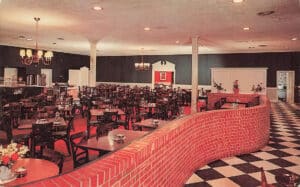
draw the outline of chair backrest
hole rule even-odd
[[[63,173],[62,172],[62,170],[64,162],[65,156],[61,153],[52,149],[46,148],[44,148],[42,153],[42,157],[40,158],[53,162],[58,165],[59,169],[59,174]]]
[[[69,120],[68,118],[69,121],[68,122],[66,131],[68,138],[70,137],[70,133],[72,128],[74,128],[74,124],[73,126],[74,120],[74,116],[70,116]]]
[[[91,119],[91,114],[90,110],[87,110],[86,113],[87,117],[87,121],[88,123]]]
[[[77,146],[77,145],[82,139],[87,138],[87,133],[86,131],[82,131],[71,135],[70,138],[71,147],[73,162],[73,167],[75,168],[80,166],[88,162],[89,161],[89,157],[88,150],[86,149],[82,149]]]
[[[103,112],[105,122],[112,122],[117,120],[118,116],[118,111],[114,112],[108,111],[104,111],[104,114]]]
[[[32,135],[36,143],[41,142],[48,142],[52,140],[53,140],[52,132],[53,130],[53,122],[46,122],[48,123],[36,124],[32,124]]]
[[[138,115],[132,116],[131,121],[133,123],[142,121],[142,117],[141,116],[137,114]]]

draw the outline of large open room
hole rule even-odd
[[[295,187],[300,185],[300,16],[300,0],[121,0],[0,0],[0,186],[102,186],[115,186],[226,187]]]

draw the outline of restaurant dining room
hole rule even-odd
[[[126,187],[155,186],[182,187],[300,187],[300,0],[209,0],[180,1],[168,0],[128,0],[124,1],[110,0],[66,0],[62,1],[48,0],[0,0],[0,186],[57,187],[75,186],[92,187]]]

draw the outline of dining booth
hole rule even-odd
[[[255,106],[222,110],[214,110],[197,113],[179,118],[171,121],[151,133],[136,140],[123,148],[85,165],[71,172],[55,177],[29,184],[26,186],[133,186],[182,186],[191,174],[197,169],[213,161],[230,156],[244,154],[256,151],[268,144],[270,123],[270,103],[266,96],[260,94],[259,99],[259,104]],[[252,100],[254,95],[243,95],[244,99]],[[234,94],[225,94],[224,97],[234,97]]]

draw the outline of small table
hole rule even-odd
[[[32,124],[37,122],[37,119],[25,119],[20,121],[20,126],[19,124],[18,129],[30,129],[32,128]],[[48,117],[47,122],[53,122],[53,128],[55,129],[60,127],[67,126],[66,122],[65,121],[61,116],[58,121],[57,119],[56,121],[56,118],[49,118]]]
[[[133,128],[139,128],[141,131],[143,128],[152,129],[152,130],[157,128],[167,123],[167,121],[163,120],[158,120],[158,125],[159,126],[155,126],[153,123],[153,120],[157,120],[157,119],[150,118],[150,119],[143,120],[139,122],[134,123],[132,124]]]
[[[24,159],[20,159],[16,161],[12,168],[13,171],[18,168],[21,167],[25,167],[27,170],[27,174],[25,177],[19,178],[11,182],[4,184],[6,186],[16,186],[35,181],[55,176],[59,174],[59,168],[55,163],[45,160],[41,159],[25,158]]]
[[[108,109],[110,110],[102,109],[91,109],[90,111],[92,116],[103,116],[105,111],[110,112],[118,112],[118,115],[125,115],[124,111],[120,109]]]
[[[98,138],[98,140],[96,137],[92,137],[87,140],[82,140],[78,145],[78,147],[80,147],[84,149],[89,149],[99,151],[104,151],[109,152],[118,150],[124,147],[129,144],[133,141],[146,135],[149,132],[136,131],[119,129],[115,129],[115,130],[110,131],[107,136],[103,136]],[[114,140],[114,139],[117,134],[122,134],[126,137],[125,138],[123,142],[118,142]]]

